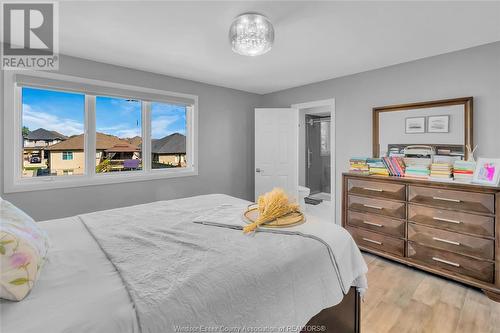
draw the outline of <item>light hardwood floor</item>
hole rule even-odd
[[[438,333],[455,332],[471,333],[494,332],[500,332],[500,303],[496,303],[490,300],[480,291],[455,282],[368,254],[362,253],[369,267],[368,278],[369,287],[362,305],[362,333],[373,333],[434,332]]]

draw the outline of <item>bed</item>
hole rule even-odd
[[[284,327],[290,327],[292,332],[309,323],[310,329],[326,332],[359,332],[360,293],[366,288],[366,266],[360,253],[349,234],[341,227],[331,224],[320,227],[335,238],[332,246],[312,237],[261,231],[251,235],[243,235],[234,225],[242,224],[241,212],[250,202],[225,195],[216,194],[152,203],[98,212],[39,223],[49,233],[51,244],[48,259],[34,288],[22,302],[1,301],[1,329],[2,333],[43,332],[203,332],[236,331],[246,327],[247,331],[282,331]],[[219,227],[193,222],[210,216],[217,207],[219,214],[224,213],[226,221],[234,221],[233,227]],[[312,226],[319,221],[311,221],[304,224]]]

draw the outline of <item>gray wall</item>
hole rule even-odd
[[[487,157],[500,157],[500,42],[469,49],[353,75],[312,84],[266,95],[261,100],[261,107],[285,107],[295,103],[300,103],[335,97],[336,103],[336,138],[337,222],[340,222],[340,195],[341,173],[348,169],[348,161],[351,156],[371,156],[372,108],[377,106],[469,96],[474,96],[474,142],[479,145],[476,155]]]
[[[246,199],[253,199],[253,163],[254,107],[258,105],[261,97],[258,95],[155,74],[71,57],[61,57],[60,73],[82,77],[198,95],[199,99],[199,176],[98,186],[7,194],[3,194],[3,170],[0,170],[0,185],[2,197],[13,202],[37,220],[69,216],[81,213],[154,201],[211,193],[223,193]],[[1,112],[0,131],[0,165],[3,165],[3,112]],[[3,71],[0,78],[1,107],[3,111]]]

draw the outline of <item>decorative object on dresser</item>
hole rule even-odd
[[[500,159],[495,159],[479,158],[477,162],[476,168],[473,177],[472,182],[477,183],[496,186],[499,184],[500,176]]]
[[[468,154],[467,162],[476,162],[474,155],[474,154],[478,147],[477,145],[472,149],[470,145],[467,145],[466,147]]]
[[[366,176],[349,173],[343,173],[343,208],[342,225],[350,232],[360,249],[417,268],[436,274],[482,289],[489,298],[500,302],[500,187],[408,179],[397,177]]]

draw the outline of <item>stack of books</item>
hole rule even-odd
[[[388,170],[390,176],[392,176],[403,177],[405,173],[405,166],[404,161],[402,157],[398,157],[395,156],[391,157],[384,157],[382,160]]]
[[[453,176],[456,181],[464,182],[468,183],[472,181],[473,175],[475,170],[476,164],[475,162],[471,162],[459,160],[458,160],[454,162],[453,172]]]
[[[350,167],[349,171],[355,173],[357,173],[367,175],[369,174],[369,169],[366,158],[358,158],[354,157],[350,159]]]
[[[431,170],[430,174],[431,178],[435,178],[441,180],[446,179],[450,180],[453,176],[453,169],[452,164],[445,162],[435,162],[431,164]]]
[[[421,179],[428,179],[430,174],[430,170],[428,166],[421,164],[414,164],[412,165],[408,165],[405,170],[404,177],[408,178]]]
[[[374,175],[389,176],[390,175],[389,171],[386,166],[386,165],[383,160],[384,159],[376,158],[371,158],[366,160],[369,167],[369,173],[370,175]]]

